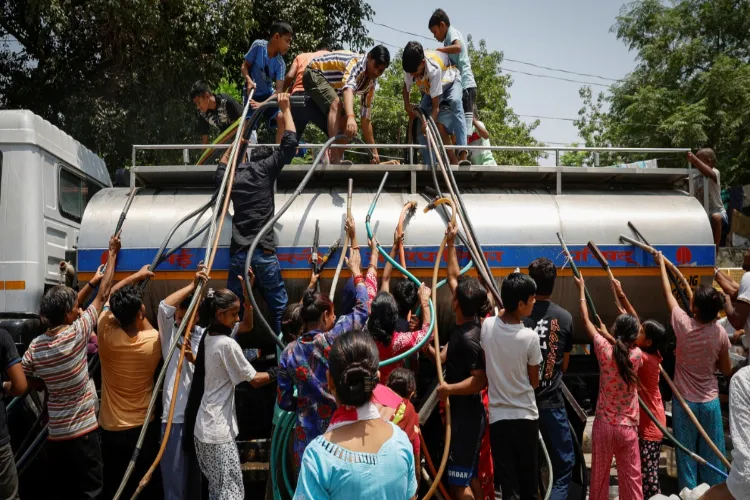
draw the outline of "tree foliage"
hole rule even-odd
[[[73,1],[69,0],[5,0],[0,7],[0,56],[0,103],[3,107],[29,109],[54,123],[103,157],[111,171],[128,163],[132,144],[149,142],[172,143],[195,142],[195,111],[188,99],[189,89],[195,80],[202,79],[214,86],[230,87],[240,80],[239,71],[243,56],[254,39],[267,38],[270,25],[276,19],[286,19],[296,30],[288,61],[297,53],[311,50],[322,38],[332,44],[363,48],[371,43],[363,22],[372,18],[373,10],[364,0],[315,0],[304,2],[283,2],[279,0],[174,0],[158,2],[139,0],[120,2],[108,0]]]
[[[470,35],[467,42],[473,70],[478,89],[476,102],[480,117],[489,131],[491,143],[495,145],[521,145],[534,146],[540,144],[530,135],[538,125],[538,121],[528,124],[524,123],[515,113],[508,103],[513,79],[508,75],[501,72],[502,52],[488,50],[483,39],[476,48]],[[393,58],[390,66],[379,80],[373,106],[373,124],[376,140],[380,143],[407,143],[407,131],[408,119],[403,106],[402,91],[404,79],[400,51]],[[494,152],[498,164],[513,165],[537,165],[537,155],[533,153],[502,153]],[[412,90],[411,102],[416,105],[419,101],[419,95],[415,86]],[[403,157],[403,151],[390,151],[394,156]]]
[[[637,56],[637,68],[626,78],[612,87],[604,135],[612,145],[638,147],[713,147],[718,156],[718,164],[724,185],[750,183],[750,0],[685,0],[669,5],[659,0],[641,0],[623,7],[612,30]],[[586,109],[581,123],[588,124],[597,119],[591,109]]]

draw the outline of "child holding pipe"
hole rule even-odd
[[[643,364],[638,371],[638,393],[643,403],[654,416],[658,419],[662,426],[666,428],[666,417],[659,387],[660,373],[660,365],[666,337],[666,332],[663,326],[658,321],[648,320],[643,322],[635,343],[642,353]],[[641,463],[642,483],[644,498],[649,498],[660,493],[660,487],[658,474],[663,434],[644,409],[640,408],[638,432]],[[623,290],[621,284],[618,280],[612,280],[613,292],[622,306],[620,314],[628,313],[638,318],[638,316]]]
[[[235,406],[234,388],[238,384],[246,381],[256,388],[272,383],[276,378],[277,367],[265,372],[257,372],[245,357],[239,344],[231,336],[239,320],[240,300],[232,291],[225,289],[216,291],[209,289],[199,309],[200,323],[205,326],[205,332],[200,340],[192,383],[185,410],[185,431],[183,443],[190,455],[195,454],[202,472],[207,478],[210,499],[239,500],[245,499],[238,451],[235,441],[238,431]],[[251,326],[252,310],[249,299],[249,292],[245,291],[246,318],[238,330],[245,331]]]
[[[622,314],[617,317],[613,326],[613,335],[598,329],[590,320],[585,294],[585,280],[581,277],[575,279],[580,292],[580,316],[583,320],[585,333],[592,341],[600,369],[599,393],[592,436],[592,457],[590,500],[609,500],[609,477],[613,456],[617,462],[619,493],[620,500],[639,500],[643,498],[640,457],[637,431],[639,419],[637,387],[638,383],[637,374],[643,363],[641,350],[634,344],[641,328],[637,318],[630,314]]]
[[[475,277],[459,276],[460,271],[455,248],[456,226],[450,223],[447,230],[448,284],[452,294],[452,307],[456,316],[455,324],[446,349],[436,354],[433,347],[427,348],[432,355],[440,355],[446,369],[445,382],[437,387],[437,393],[441,400],[450,399],[452,435],[447,470],[448,481],[452,498],[482,498],[482,492],[477,475],[477,466],[482,438],[487,424],[481,393],[487,385],[483,350],[481,344],[479,314],[486,301],[487,291]]]
[[[694,318],[690,317],[680,306],[672,294],[663,258],[660,254],[655,257],[661,269],[663,293],[671,313],[671,322],[676,338],[676,366],[674,383],[701,425],[721,452],[725,455],[725,444],[717,378],[715,372],[717,366],[724,375],[730,377],[732,368],[729,353],[729,340],[723,328],[717,324],[717,316],[724,306],[724,297],[712,287],[702,285],[696,290],[690,305]],[[697,428],[681,404],[673,404],[673,424],[675,437],[689,449],[706,458],[711,463],[724,471],[723,463],[708,447],[705,441],[699,437]],[[688,455],[678,449],[677,454],[678,484],[680,489],[685,488],[693,489],[703,482],[712,485],[720,483],[724,478],[706,466],[696,464]]]

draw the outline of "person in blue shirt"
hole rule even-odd
[[[283,57],[290,48],[293,35],[293,30],[289,22],[277,21],[271,27],[269,40],[257,40],[253,42],[242,63],[241,71],[245,81],[243,88],[243,105],[246,101],[251,89],[256,89],[250,104],[253,109],[257,108],[259,104],[265,101],[274,94],[274,85],[277,92],[282,92],[286,69],[286,65]],[[275,107],[264,111],[263,115],[270,130],[275,122],[276,126],[276,144],[280,143],[285,129],[283,116]]]
[[[441,9],[436,9],[430,18],[428,27],[437,41],[443,43],[443,47],[434,49],[448,55],[452,63],[457,66],[460,72],[463,92],[462,101],[467,136],[471,133],[473,121],[473,112],[477,91],[477,85],[473,73],[467,45],[460,31],[451,25],[448,15]],[[467,160],[468,151],[460,151],[459,159],[463,162]]]
[[[373,402],[373,393],[379,378],[378,365],[379,359],[377,346],[369,334],[360,330],[345,332],[335,340],[328,355],[329,369],[326,374],[328,386],[336,400],[338,407],[326,432],[313,440],[305,450],[294,499],[327,499],[331,500],[361,498],[372,500],[404,500],[416,498],[418,488],[415,472],[415,459],[409,438],[398,426],[382,419],[378,408]]]

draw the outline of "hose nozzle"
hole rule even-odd
[[[409,216],[413,216],[415,213],[418,207],[418,202],[415,200],[411,200],[407,202],[406,206],[407,212]]]
[[[436,208],[437,206],[437,202],[441,199],[437,196],[431,200],[425,208],[424,207],[423,213],[426,213]],[[414,209],[416,210],[416,205]]]

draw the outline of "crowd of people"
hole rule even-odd
[[[231,196],[234,211],[227,288],[208,291],[199,304],[199,317],[189,334],[179,387],[174,386],[177,356],[167,363],[161,422],[149,422],[145,440],[123,498],[129,498],[155,457],[174,400],[172,426],[159,470],[140,496],[173,500],[200,497],[204,480],[211,499],[242,499],[245,495],[236,438],[235,385],[248,381],[253,388],[276,383],[278,408],[295,413],[292,460],[298,475],[295,498],[415,498],[422,478],[422,437],[415,407],[419,361],[440,357],[446,378],[435,390],[441,402],[450,401],[451,433],[445,482],[453,499],[493,498],[497,488],[507,500],[539,498],[539,439],[551,456],[552,499],[567,499],[576,459],[563,393],[563,374],[568,366],[573,339],[573,315],[551,300],[557,277],[556,265],[544,257],[530,263],[527,273],[515,272],[502,279],[500,310],[482,280],[461,275],[455,241],[458,229],[450,223],[447,229],[447,277],[454,323],[446,344],[436,351],[429,341],[418,357],[382,367],[378,365],[415,347],[429,335],[431,289],[404,279],[391,281],[392,267],[387,263],[379,286],[377,241],[369,240],[372,259],[363,272],[359,246],[351,246],[346,262],[351,276],[338,311],[330,296],[316,288],[317,274],[299,302],[289,303],[272,233],[264,235],[245,270],[249,245],[275,213],[274,182],[294,156],[305,117],[296,116],[286,89],[307,92],[329,135],[357,133],[352,97],[361,96],[361,123],[367,142],[374,143],[370,117],[375,82],[391,61],[387,48],[378,45],[365,55],[325,50],[298,56],[287,73],[283,58],[294,36],[288,23],[274,23],[269,40],[254,41],[241,66],[253,107],[274,95],[279,105],[264,117],[277,128],[277,149],[253,148],[247,161],[237,166]],[[139,282],[154,276],[148,266],[115,284],[113,279],[121,240],[111,237],[107,262],[79,292],[61,285],[46,291],[39,310],[47,328],[20,357],[7,332],[0,331],[4,394],[22,395],[31,387],[48,393],[50,473],[59,486],[59,498],[112,498],[119,487],[147,415],[156,369],[184,322],[197,285],[208,282],[207,270],[200,265],[192,282],[159,302],[156,328],[149,322]],[[638,403],[638,396],[662,427],[666,423],[659,368],[665,349],[665,327],[656,321],[640,319],[617,280],[612,287],[622,309],[610,329],[591,321],[580,277],[580,316],[600,367],[600,387],[593,430],[590,499],[609,499],[610,468],[615,457],[622,500],[648,498],[658,493],[662,431]],[[750,318],[750,272],[738,284],[718,271],[715,278],[725,293],[700,285],[687,312],[673,298],[662,257],[657,258],[676,341],[676,386],[715,444],[725,452],[716,368],[730,377],[729,338],[717,318],[722,309],[735,329],[746,329]],[[421,106],[464,146],[475,133],[485,141],[488,134],[473,112],[477,89],[463,38],[440,8],[429,19],[429,29],[443,46],[431,51],[411,41],[403,53],[405,110],[413,117],[409,96],[414,84],[422,91]],[[746,367],[732,377],[730,425],[736,453],[729,480],[677,450],[679,486],[693,488],[704,482],[714,485],[709,498],[749,498],[750,480],[747,471],[750,373]],[[275,367],[259,373],[234,338],[253,330],[253,312],[244,272],[267,304],[273,330],[287,343]],[[225,128],[242,113],[233,99],[197,83],[191,95],[201,114],[201,134],[206,143],[210,124]],[[707,449],[681,405],[672,405],[676,439],[723,471],[721,460]],[[6,425],[0,425],[0,489],[4,498],[18,497],[18,482]],[[101,361],[101,408],[86,365],[93,343]],[[220,185],[227,167],[228,152],[219,163],[214,182]],[[351,241],[356,241],[356,223],[349,219],[345,228]],[[403,234],[394,234],[392,256],[403,243]],[[455,160],[466,161],[465,150]]]

